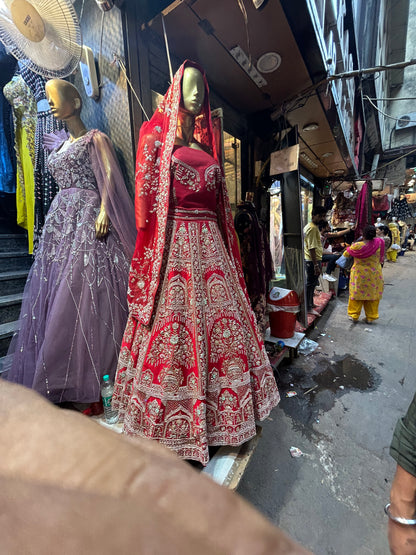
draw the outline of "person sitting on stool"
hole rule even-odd
[[[318,222],[318,226],[320,231],[321,240],[323,248],[322,261],[327,263],[326,270],[327,271],[323,273],[322,278],[330,282],[335,282],[336,278],[331,274],[335,269],[336,265],[336,261],[340,257],[342,253],[333,253],[331,246],[328,239],[337,238],[345,235],[351,231],[351,227],[335,232],[331,232],[329,224],[326,220]]]

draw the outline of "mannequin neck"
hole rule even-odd
[[[76,140],[86,134],[87,130],[83,122],[78,114],[74,114],[65,120],[66,124],[72,140]]]
[[[187,112],[180,108],[178,115],[178,121],[176,138],[185,145],[189,146],[194,140],[193,136],[195,127],[195,116]]]

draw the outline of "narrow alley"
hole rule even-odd
[[[320,345],[310,356],[299,356],[289,366],[279,366],[282,401],[264,423],[262,439],[242,480],[238,491],[272,521],[317,555],[388,555],[387,522],[383,509],[389,498],[389,489],[396,465],[388,452],[396,420],[404,415],[416,389],[414,328],[416,323],[414,291],[416,252],[408,252],[395,264],[384,264],[385,290],[380,306],[380,321],[370,326],[362,320],[355,325],[347,319],[347,291],[333,300],[308,336]],[[298,447],[305,455],[299,458],[292,458],[289,451],[292,446]],[[287,390],[295,390],[298,396],[286,398]],[[317,385],[310,393],[304,393]]]

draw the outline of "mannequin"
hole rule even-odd
[[[175,451],[179,456],[208,464],[208,445],[239,445],[255,435],[255,419],[264,419],[279,400],[276,383],[248,301],[229,201],[213,138],[207,84],[203,71],[195,63],[187,61],[178,69],[172,84],[152,118],[142,126],[136,161],[136,218],[138,234],[129,280],[129,315],[119,360],[113,402],[124,424],[123,433],[154,439]]]
[[[400,233],[396,217],[392,217],[392,221],[387,225],[390,230],[392,235],[392,243],[389,249],[387,250],[386,257],[389,262],[397,262],[398,251],[400,250]]]
[[[56,137],[55,146],[49,157],[49,168],[60,188],[52,203],[46,219],[38,249],[25,288],[20,319],[20,331],[11,344],[8,359],[8,379],[34,389],[53,402],[97,403],[100,398],[100,381],[104,374],[115,375],[118,353],[127,316],[126,296],[129,264],[134,244],[134,226],[133,207],[122,177],[114,151],[108,138],[97,130],[87,131],[80,117],[82,102],[77,89],[66,81],[55,79],[47,83],[46,92],[53,116],[66,122],[70,133],[68,140]]]

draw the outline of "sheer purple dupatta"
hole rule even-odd
[[[105,134],[96,131],[88,145],[93,170],[96,178],[101,198],[104,202],[108,216],[123,245],[123,250],[131,261],[135,246],[136,232],[133,203],[128,193],[118,162],[117,157],[111,142]]]

